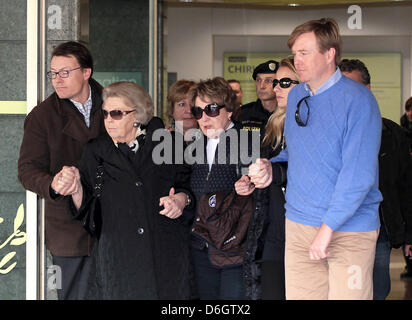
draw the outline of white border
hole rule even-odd
[[[26,190],[26,232],[27,236],[26,249],[26,300],[36,300],[38,297],[38,248],[37,241],[38,237],[37,230],[37,194]],[[38,48],[39,4],[39,0],[27,0],[27,81],[26,85],[27,91],[27,113],[29,113],[33,107],[37,105],[38,101]]]

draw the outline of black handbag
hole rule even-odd
[[[102,163],[96,169],[96,175],[95,184],[93,192],[93,196],[85,210],[87,210],[82,220],[83,226],[90,235],[94,237],[99,238],[100,237],[102,221],[101,214],[101,207],[100,198],[103,186],[103,175],[104,169]]]
[[[96,169],[95,180],[95,184],[93,188],[93,194],[85,204],[78,210],[75,206],[72,200],[69,203],[69,210],[74,220],[79,220],[86,231],[92,236],[99,239],[101,231],[102,224],[101,207],[100,198],[103,186],[103,175],[104,169],[102,164],[99,164]]]

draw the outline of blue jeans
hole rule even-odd
[[[385,300],[389,294],[391,287],[391,282],[389,268],[390,262],[391,246],[384,226],[381,226],[380,232],[377,243],[376,250],[374,266],[373,277],[373,300]]]
[[[242,266],[223,268],[218,268],[212,265],[208,257],[207,249],[203,250],[192,248],[191,250],[194,264],[195,276],[199,298],[202,300],[243,300],[245,297],[243,281]]]

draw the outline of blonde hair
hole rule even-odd
[[[285,120],[286,108],[282,108],[278,107],[268,120],[266,127],[266,133],[264,138],[262,142],[263,145],[272,145],[273,150],[274,149],[278,148],[282,141]],[[298,80],[300,80],[299,76],[294,66],[294,59],[291,57],[287,57],[280,61],[279,67],[286,67],[290,69],[295,75]]]
[[[113,83],[103,89],[102,97],[103,99],[103,106],[108,97],[109,98],[112,97],[121,98],[126,105],[136,110],[135,117],[141,124],[146,125],[153,117],[154,113],[154,109],[152,100],[149,94],[145,90],[144,88],[133,82],[127,82],[123,81],[119,82]]]

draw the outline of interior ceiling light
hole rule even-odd
[[[288,4],[288,6],[295,7],[300,6],[300,4],[296,3],[290,3],[292,4]]]

